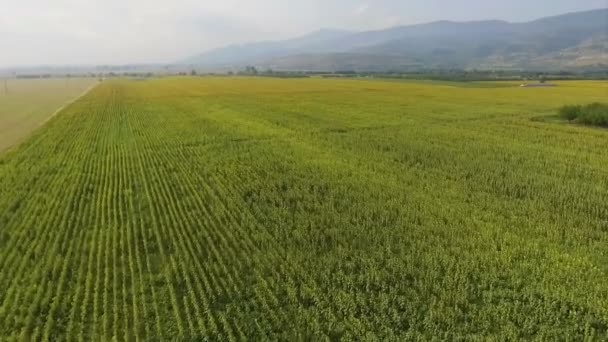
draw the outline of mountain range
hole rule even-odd
[[[280,71],[403,71],[432,68],[481,69],[497,69],[514,70],[518,69],[539,70],[608,69],[608,8],[567,14],[522,23],[513,23],[495,20],[467,22],[440,21],[424,24],[400,26],[382,30],[355,32],[323,29],[305,36],[289,40],[260,42],[230,46],[213,50],[182,60],[178,64],[189,65],[206,68],[229,69],[238,69],[248,65]]]

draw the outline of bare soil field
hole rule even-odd
[[[35,129],[39,127],[50,117],[64,106],[81,95],[93,85],[97,83],[97,79],[76,78],[72,79],[12,79],[7,81],[6,88],[3,79],[0,85],[0,152],[21,141]]]

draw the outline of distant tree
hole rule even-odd
[[[540,83],[545,83],[546,81],[546,77],[543,73],[539,73],[538,75],[538,79]]]
[[[608,127],[608,104],[602,103],[593,103],[588,105],[580,107],[580,113],[577,119],[577,122],[584,124],[604,127]]]
[[[564,119],[568,120],[570,123],[575,120],[580,116],[582,109],[582,107],[578,105],[569,105],[561,108],[559,112],[559,116]]]
[[[255,66],[246,66],[245,69],[245,74],[253,75],[257,75],[258,73],[258,72]]]
[[[191,76],[196,76],[197,74],[196,70],[192,69],[190,73]]]

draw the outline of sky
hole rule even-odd
[[[292,38],[324,28],[360,31],[441,20],[459,21],[497,19],[518,22],[571,12],[608,7],[608,0],[355,0],[0,0],[0,68],[5,67],[33,65],[168,63],[218,47],[260,40],[276,40]]]

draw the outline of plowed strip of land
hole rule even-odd
[[[72,78],[70,79],[12,79],[7,81],[6,90],[2,80],[0,84],[0,153],[23,140],[34,130],[42,125],[65,106],[81,96],[97,84],[97,80],[93,78]]]

